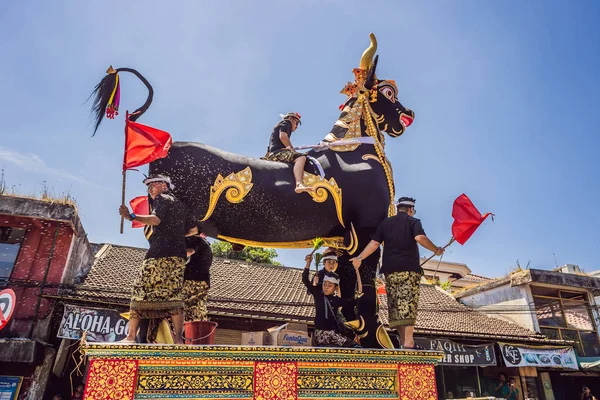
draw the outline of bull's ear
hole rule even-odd
[[[374,59],[372,64],[368,72],[365,84],[365,88],[370,89],[375,85],[376,81],[376,76],[375,74],[378,61],[378,54]]]

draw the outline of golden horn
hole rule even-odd
[[[367,70],[371,67],[373,58],[377,50],[377,41],[375,35],[372,33],[370,33],[370,42],[371,40],[370,46],[366,49],[362,55],[359,66],[360,69]]]
[[[114,74],[118,72],[112,67],[112,65],[107,69],[106,73],[109,74]]]

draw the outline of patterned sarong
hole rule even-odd
[[[357,343],[352,340],[333,330],[323,330],[315,329],[313,334],[314,336],[314,342],[317,346],[328,347],[359,347]]]
[[[408,271],[386,274],[385,280],[388,305],[389,321],[389,327],[394,328],[405,326],[414,326],[416,321],[417,313],[417,309],[420,292],[419,284],[422,276],[419,272]]]
[[[144,259],[139,275],[134,283],[131,300],[131,318],[136,318],[140,319],[147,318],[165,318],[172,315],[178,315],[183,313],[184,305],[181,292],[185,267],[185,259],[180,257],[165,257],[167,258]]]
[[[199,321],[208,321],[207,312],[208,285],[206,281],[201,281],[185,280],[183,284],[182,295],[185,306],[184,314],[186,322]]]
[[[306,155],[296,152],[292,150],[288,149],[284,149],[277,152],[267,154],[264,158],[265,160],[292,163],[297,159]]]

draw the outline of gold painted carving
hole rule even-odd
[[[341,225],[345,227],[342,214],[342,192],[334,178],[326,179],[319,175],[315,175],[305,172],[304,171],[303,182],[305,186],[313,188],[315,190],[307,193],[312,197],[315,202],[322,203],[326,201],[328,197],[328,191],[332,195],[335,205],[338,219]]]
[[[356,101],[352,108],[347,107],[343,110],[347,112],[345,116],[339,119],[336,125],[349,128],[343,138],[338,140],[354,139],[362,137],[361,126],[361,119],[362,113],[360,104]],[[336,146],[334,140],[330,145],[330,149],[337,152],[346,152],[353,151],[358,148],[361,144],[356,144]]]
[[[262,242],[230,237],[222,235],[218,235],[217,238],[232,243],[251,247],[272,248],[292,249],[309,248],[314,248],[314,240],[293,241],[285,242]],[[325,247],[345,248],[343,244],[344,238],[342,237],[330,237],[328,238],[323,238]]]
[[[220,173],[216,178],[215,183],[211,186],[210,191],[209,205],[205,217],[200,221],[205,221],[209,219],[216,207],[218,201],[223,192],[226,191],[225,196],[230,203],[236,204],[242,202],[246,195],[249,193],[253,186],[252,179],[252,172],[249,166],[245,168],[245,169],[237,173],[231,173],[224,179]]]
[[[296,249],[305,248],[314,248],[314,240],[308,240],[284,242],[262,242],[226,236],[222,235],[218,235],[217,238],[232,243],[251,247],[270,248]],[[335,237],[327,237],[323,238],[325,247],[334,247],[332,248],[347,250],[350,255],[354,254],[358,248],[358,238],[353,224],[351,224],[351,231],[350,242],[348,246],[344,246],[344,237],[337,236]]]

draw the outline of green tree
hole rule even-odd
[[[276,265],[282,265],[274,259],[278,257],[277,252],[273,249],[269,249],[254,247],[244,247],[244,249],[240,251],[235,251],[231,243],[217,240],[211,244],[211,248],[215,257],[227,258],[232,259],[260,263]]]

